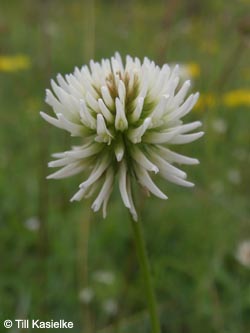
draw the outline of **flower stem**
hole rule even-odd
[[[134,236],[137,252],[138,257],[140,264],[145,286],[145,290],[148,304],[148,307],[151,319],[152,333],[161,333],[159,318],[158,317],[156,300],[151,277],[149,263],[147,254],[146,249],[145,240],[144,240],[142,227],[140,219],[136,222],[131,218],[133,228]]]

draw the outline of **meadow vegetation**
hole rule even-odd
[[[236,252],[240,243],[250,238],[250,150],[250,115],[249,18],[246,14],[249,4],[247,0],[227,1],[171,0],[167,1],[75,0],[8,1],[2,0],[0,6],[0,145],[1,149],[0,162],[0,332],[5,332],[1,320],[17,318],[63,319],[74,322],[74,332],[101,333],[150,332],[143,287],[136,256],[128,213],[121,201],[118,189],[113,193],[106,220],[90,211],[90,202],[69,203],[70,199],[79,183],[79,176],[57,181],[44,179],[51,171],[46,167],[52,153],[66,150],[79,141],[48,125],[39,117],[39,110],[50,111],[44,101],[45,90],[57,73],[67,74],[86,63],[92,58],[96,60],[113,55],[115,51],[142,59],[146,56],[158,63],[180,64],[192,79],[192,91],[199,91],[201,95],[196,108],[187,117],[189,121],[202,120],[205,136],[191,145],[177,147],[179,152],[200,159],[200,166],[184,167],[196,188],[188,189],[163,182],[158,183],[170,198],[166,202],[152,197],[137,203],[141,208],[145,234],[159,307],[163,333],[246,333],[250,331],[250,265],[243,264],[237,259]]]

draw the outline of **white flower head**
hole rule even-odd
[[[107,206],[116,179],[117,177],[122,201],[129,210],[134,219],[138,219],[132,196],[131,185],[133,177],[145,189],[161,199],[167,199],[166,195],[159,189],[152,179],[150,175],[158,174],[166,180],[180,185],[189,187],[194,185],[186,180],[186,173],[177,168],[173,163],[186,164],[199,164],[198,160],[175,153],[169,149],[170,145],[189,143],[201,137],[203,132],[190,133],[202,125],[199,121],[183,124],[182,118],[191,111],[198,98],[198,93],[192,94],[186,97],[190,86],[190,81],[185,82],[179,87],[178,65],[173,70],[166,64],[160,67],[145,57],[142,63],[138,58],[127,56],[124,64],[118,52],[110,59],[102,59],[100,63],[91,60],[89,67],[84,65],[81,69],[75,68],[74,73],[63,77],[59,74],[56,81],[51,81],[52,91],[47,89],[46,102],[52,107],[56,117],[52,117],[41,111],[41,116],[52,125],[67,131],[73,136],[81,137],[83,141],[81,146],[74,146],[71,150],[52,155],[57,159],[49,163],[49,167],[60,167],[59,171],[53,173],[47,177],[58,179],[89,171],[88,177],[79,184],[79,189],[70,201],[95,196],[92,206],[93,211],[98,211],[101,207],[105,218]]]

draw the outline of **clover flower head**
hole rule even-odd
[[[62,167],[47,177],[57,179],[67,177],[84,172],[88,172],[88,177],[79,184],[79,189],[70,201],[96,196],[92,205],[92,209],[97,212],[101,207],[105,218],[108,203],[116,178],[118,179],[119,188],[122,200],[136,221],[137,215],[132,196],[131,184],[133,178],[148,192],[162,199],[167,199],[166,195],[159,189],[151,177],[157,174],[168,181],[187,187],[194,185],[185,179],[187,174],[172,164],[198,164],[199,160],[178,154],[169,149],[170,145],[189,143],[201,137],[203,132],[189,133],[201,126],[201,122],[197,121],[184,124],[182,118],[191,111],[198,98],[198,93],[192,94],[186,98],[190,84],[190,80],[179,85],[178,65],[173,70],[166,64],[160,67],[145,57],[142,63],[138,58],[127,56],[124,64],[118,52],[110,59],[103,59],[99,62],[90,61],[89,67],[75,68],[74,73],[65,76],[57,75],[57,82],[51,81],[52,90],[46,90],[46,102],[52,107],[56,118],[41,111],[41,116],[52,125],[67,131],[73,136],[82,137],[82,145],[73,147],[69,151],[53,154],[56,160],[49,163],[49,167]]]

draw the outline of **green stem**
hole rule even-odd
[[[161,333],[159,318],[158,319],[156,300],[151,277],[149,263],[147,254],[146,249],[145,241],[144,240],[142,227],[140,219],[136,222],[131,218],[133,229],[135,242],[138,256],[144,280],[146,296],[147,297],[148,307],[151,319],[152,333]]]

